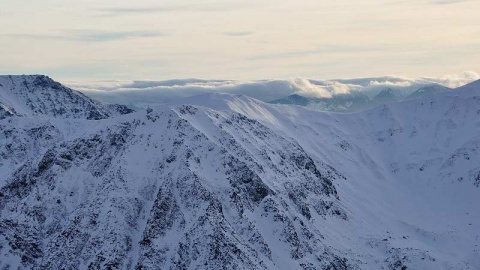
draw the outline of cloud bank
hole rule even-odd
[[[473,71],[466,71],[460,74],[454,74],[446,75],[440,78],[436,79],[436,82],[447,86],[453,88],[459,87],[476,80],[480,80],[480,75],[477,73]]]
[[[218,92],[245,95],[268,102],[294,94],[298,94],[303,96],[327,98],[337,94],[345,94],[355,91],[360,91],[372,97],[386,88],[393,88],[406,96],[424,85],[438,84],[453,88],[460,86],[479,79],[480,75],[471,71],[467,71],[460,74],[453,74],[435,78],[424,77],[415,79],[396,76],[391,76],[371,78],[328,80],[317,80],[300,78],[281,80],[239,81],[229,80],[213,80],[185,79],[158,81],[104,81],[87,83],[77,82],[66,82],[67,85],[103,102],[123,104],[136,108],[142,108],[172,102],[176,100],[201,94]]]

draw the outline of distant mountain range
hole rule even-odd
[[[294,94],[283,98],[272,101],[269,103],[276,104],[280,104],[297,105],[321,111],[344,112],[356,112],[371,108],[384,104],[392,103],[407,100],[415,99],[451,90],[450,88],[437,84],[433,84],[431,85],[423,86],[411,93],[405,96],[403,91],[390,88],[385,88],[371,98],[360,91],[352,91],[349,93],[334,94],[330,97],[309,97],[298,94]]]

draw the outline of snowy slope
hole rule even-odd
[[[420,88],[414,92],[410,94],[405,98],[406,100],[419,98],[435,94],[445,92],[451,90],[450,88],[441,85],[437,85],[433,84],[435,85],[428,85]]]
[[[375,96],[374,96],[372,100],[373,104],[378,105],[391,103],[400,101],[399,100],[398,96],[397,98],[397,94],[393,89],[389,88],[387,88],[383,90]]]
[[[106,118],[113,116],[133,112],[124,106],[118,105],[106,105],[91,99],[80,93],[64,86],[46,76],[40,75],[18,75],[16,76],[0,76],[0,119],[10,115],[37,116],[42,115],[63,118],[71,118],[92,119],[96,120]]]
[[[330,243],[333,247],[345,241],[344,246],[357,251],[362,262],[368,262],[366,269],[376,269],[378,260],[393,260],[414,269],[477,269],[479,265],[478,255],[480,215],[476,208],[479,202],[478,134],[480,134],[480,97],[463,99],[445,94],[422,99],[384,105],[365,112],[353,114],[323,114],[287,106],[268,106],[257,101],[237,97],[235,102],[228,101],[229,108],[262,122],[278,132],[294,138],[313,156],[337,169],[348,181],[335,182],[340,197],[347,206],[346,211],[350,214],[350,225],[342,224],[343,230],[336,221],[326,231],[338,233]],[[193,99],[188,102],[201,105],[222,104],[216,96],[205,102]],[[386,253],[377,258],[368,249],[373,247],[382,249]],[[368,242],[368,248],[357,243]],[[226,109],[222,106],[215,105],[216,109]]]
[[[456,90],[452,93],[451,94],[455,95],[457,94],[465,98],[471,97],[478,96],[480,95],[480,80],[478,80],[468,84],[455,89]]]
[[[322,113],[294,106],[266,104],[252,98],[222,94],[210,94],[186,99],[153,109],[96,121],[73,119],[10,116],[0,121],[0,268],[39,269],[308,269],[480,269],[480,217],[480,179],[480,96],[463,97],[442,93],[424,98],[383,105],[364,112],[349,114]]]
[[[357,111],[364,110],[374,105],[371,101],[369,97],[360,92],[352,91],[351,93],[341,94],[337,94],[327,98],[322,98],[304,97],[297,94],[291,95],[287,97],[280,99],[269,102],[273,104],[278,104],[297,105],[321,111],[344,112],[353,112]]]

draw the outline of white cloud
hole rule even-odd
[[[447,86],[453,88],[459,87],[466,84],[476,80],[480,80],[480,75],[477,73],[473,71],[465,71],[459,74],[451,74],[445,75],[437,79],[432,79],[435,81],[439,83]]]
[[[332,93],[326,87],[318,85],[312,83],[307,79],[301,78],[297,78],[289,81],[292,85],[292,86],[296,91],[305,96],[321,98],[328,98],[332,96]]]
[[[123,82],[114,81],[89,83],[69,82],[67,85],[103,102],[117,103],[129,105],[136,107],[143,107],[155,104],[167,103],[177,99],[206,93],[221,92],[236,94],[244,94],[261,100],[268,101],[284,97],[293,94],[299,90],[291,84],[289,80],[240,81],[220,80],[208,80],[185,79],[183,80],[153,81],[145,81]]]
[[[403,80],[405,81],[392,81],[388,80],[384,81],[379,81],[375,80],[370,82],[369,85],[370,86],[383,86],[402,87],[406,87],[411,86],[411,85],[416,83],[415,81],[411,81],[407,79]]]

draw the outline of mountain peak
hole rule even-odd
[[[480,79],[478,80],[477,80],[465,85],[465,86],[459,88],[475,88],[480,89]]]
[[[390,95],[394,95],[395,97],[395,91],[391,88],[387,88],[383,90],[377,95],[383,94],[381,95],[386,95],[386,94]]]
[[[455,89],[452,92],[453,95],[458,95],[465,98],[476,96],[480,96],[480,80],[475,80],[477,81],[474,81],[465,85]]]
[[[33,75],[34,79],[33,83],[37,86],[42,87],[50,87],[54,89],[59,89],[63,86],[60,83],[55,81],[49,77],[44,75]]]
[[[430,84],[432,85],[427,85],[420,88],[410,94],[405,98],[406,100],[420,98],[425,96],[448,91],[451,89],[447,87],[442,85],[436,84]]]
[[[65,118],[87,119],[96,120],[110,117],[114,115],[127,113],[132,111],[123,106],[117,105],[113,106],[104,104],[91,99],[83,94],[67,87],[45,75],[5,75],[0,77],[0,102],[3,111],[7,111],[14,115]]]
[[[397,102],[398,100],[398,96],[397,98],[396,94],[392,88],[387,88],[383,90],[374,97],[372,101],[377,104],[384,104],[388,103]]]
[[[42,83],[40,82],[47,83],[55,83],[60,84],[49,77],[50,76],[39,74],[22,74],[20,75],[0,75],[0,81],[10,80],[15,81],[24,81],[31,82],[35,81],[37,83]]]

